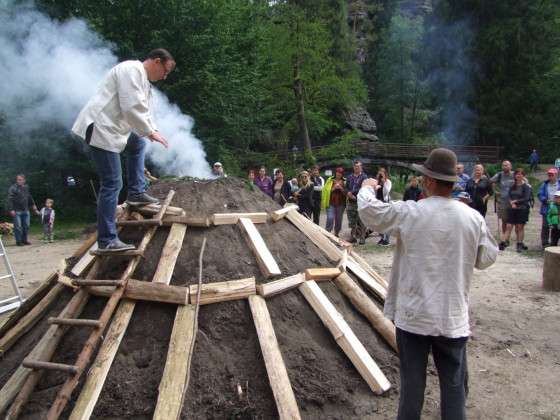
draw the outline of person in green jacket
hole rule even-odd
[[[549,205],[547,213],[547,222],[551,229],[551,246],[558,246],[558,244],[560,237],[559,215],[560,211],[560,191],[556,191],[554,195],[554,201]]]
[[[328,178],[322,190],[321,201],[321,208],[327,209],[327,215],[326,230],[330,232],[333,230],[333,223],[334,225],[334,233],[338,238],[342,224],[342,220],[346,205],[346,181],[344,177],[344,169],[340,167],[336,169],[335,175]]]

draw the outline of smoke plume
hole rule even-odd
[[[96,91],[98,85],[108,71],[118,61],[111,49],[111,45],[90,29],[82,19],[72,19],[62,22],[55,21],[37,10],[32,3],[17,6],[13,0],[0,0],[0,90],[0,116],[3,123],[13,134],[25,137],[33,137],[37,131],[45,127],[59,126],[68,132],[82,107]],[[169,175],[206,177],[210,176],[210,168],[205,159],[206,155],[201,143],[192,133],[193,119],[181,113],[180,109],[169,101],[163,93],[155,90],[154,113],[158,128],[171,144],[168,150],[157,144],[151,144],[148,150],[149,159],[158,167],[160,173]]]

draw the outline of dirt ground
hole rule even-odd
[[[538,252],[520,254],[508,250],[500,254],[496,264],[486,271],[476,271],[471,296],[473,336],[469,344],[470,395],[468,402],[468,417],[474,419],[560,419],[560,336],[559,323],[560,295],[541,291],[542,257]],[[391,419],[395,417],[398,394],[398,361],[394,355],[332,285],[323,285],[323,289],[339,309],[393,384],[393,389],[381,397],[374,397],[299,293],[291,292],[269,300],[269,308],[302,416],[311,419]],[[199,330],[183,418],[276,418],[275,408],[248,306],[245,302],[238,301],[203,307],[200,314]],[[138,304],[94,414],[94,418],[151,418],[175,311],[170,305]],[[207,231],[210,247],[206,250],[205,282],[255,275],[258,281],[263,281],[251,253],[238,240],[235,226],[224,226]],[[65,241],[44,245],[38,244],[22,248],[8,247],[10,258],[26,295],[43,280],[64,256],[69,256],[80,241]],[[266,226],[258,227],[285,274],[290,274],[314,264],[327,265],[326,260],[314,246],[303,240],[294,240],[296,231],[287,221],[280,230]],[[182,192],[182,198],[172,204],[211,213],[225,207],[233,212],[268,208],[266,201],[246,197],[236,190],[219,202],[213,199],[213,186],[198,185]],[[172,284],[193,283],[196,276],[196,262],[204,231],[189,228]],[[393,248],[375,246],[376,237],[357,250],[383,275],[389,276]],[[32,418],[45,408],[44,400],[51,401],[61,381],[60,375],[48,375],[32,398],[25,417]],[[427,389],[424,419],[437,419],[439,394],[435,370],[432,364]],[[55,361],[70,363],[77,349],[78,333],[71,332]],[[8,353],[1,363],[0,386],[17,364],[19,357]],[[167,232],[163,229],[154,239],[153,255],[147,256],[146,261],[157,261]],[[153,275],[155,264],[143,264],[134,275],[147,280]],[[96,299],[89,304],[83,317],[94,317],[104,301]],[[538,217],[534,216],[529,245],[536,249]],[[240,401],[234,393],[238,382],[246,392],[246,398]],[[28,334],[22,341],[25,347],[30,346],[37,338]],[[199,201],[187,199],[195,192],[203,192]],[[154,191],[164,192],[165,184]]]

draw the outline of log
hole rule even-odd
[[[347,269],[356,275],[356,277],[362,281],[371,292],[372,292],[383,302],[386,300],[387,290],[381,285],[372,277],[351,257],[349,257],[347,263]]]
[[[72,279],[72,283],[78,286],[116,286],[116,287],[120,286],[124,286],[124,280],[102,279],[86,279],[88,280],[80,279]]]
[[[559,245],[554,247],[547,247],[544,251],[543,277],[543,281],[542,285],[544,290],[553,291],[560,291],[560,249]]]
[[[170,226],[175,223],[185,224],[192,227],[211,227],[211,220],[207,217],[178,216],[168,216],[166,215],[163,220],[163,226]]]
[[[298,274],[281,279],[270,282],[257,285],[257,293],[264,297],[270,297],[279,294],[297,287],[305,281],[305,275],[302,273],[298,273]]]
[[[342,251],[337,248],[329,239],[305,222],[300,219],[299,215],[295,210],[290,210],[285,216],[290,222],[310,239],[327,257],[331,262],[336,263],[342,258]]]
[[[302,293],[324,324],[329,330],[337,343],[343,350],[374,393],[381,394],[390,388],[390,383],[346,322],[319,287],[314,281],[307,281],[298,287]]]
[[[190,366],[189,362],[191,359],[190,354],[196,334],[196,311],[194,305],[186,305],[177,308],[176,315],[169,345],[165,367],[159,386],[159,392],[153,419],[158,420],[179,419],[186,391],[188,387],[188,382]]]
[[[47,320],[49,324],[67,325],[72,326],[82,326],[98,328],[102,325],[100,324],[99,320],[87,319],[59,318],[51,317]]]
[[[280,420],[292,420],[301,418],[295,397],[279,347],[268,309],[264,298],[257,295],[248,297],[248,299],[258,337],[270,384],[276,404]]]
[[[49,308],[53,302],[57,300],[60,294],[65,288],[62,284],[55,284],[48,293],[44,296],[42,300],[13,326],[0,340],[0,354],[4,353],[38,322]]]
[[[109,251],[98,249],[90,251],[90,255],[94,256],[103,257],[130,257],[143,256],[143,251],[139,249],[132,249],[124,251]]]
[[[217,226],[222,225],[237,224],[240,218],[250,219],[253,223],[266,223],[268,218],[268,214],[264,212],[259,213],[215,213],[213,216],[213,224]]]
[[[340,275],[344,271],[337,267],[332,268],[310,268],[305,270],[305,280],[313,280],[317,281],[326,280],[331,280],[335,278]]]
[[[129,279],[123,297],[132,300],[139,300],[180,305],[184,305],[188,303],[189,290],[188,287],[177,286],[173,286],[162,283],[155,283],[137,280],[133,279]],[[88,292],[96,296],[109,297],[115,291],[115,287],[101,287],[95,286],[88,288]]]
[[[32,360],[27,360],[27,359],[23,361],[22,365],[27,368],[35,370],[50,370],[61,371],[69,373],[75,373],[79,370],[76,366],[64,364],[49,362],[40,361]]]
[[[75,279],[68,277],[62,274],[59,274],[57,280],[58,283],[71,288],[74,290],[78,290],[80,288],[76,285],[72,283]]]
[[[152,226],[159,226],[163,225],[161,220],[149,219],[143,219],[141,220],[127,220],[119,221],[117,222],[117,226],[128,227],[141,226],[139,227]]]
[[[157,204],[150,204],[143,206],[139,207],[135,207],[135,211],[138,211],[140,214],[152,216],[158,213],[161,209],[161,205]],[[178,207],[168,206],[165,213],[165,216],[184,216],[184,210]]]
[[[283,208],[275,211],[270,212],[270,215],[273,221],[276,222],[286,216],[286,214],[292,210],[296,210],[296,211],[300,208],[296,205],[290,204],[292,205],[287,205]]]
[[[181,250],[184,238],[187,230],[187,226],[182,224],[174,223],[171,227],[159,261],[156,270],[153,280],[154,283],[159,283],[170,284],[176,261]]]
[[[239,224],[241,229],[249,246],[253,251],[257,260],[260,269],[262,273],[266,278],[281,274],[281,271],[259,232],[250,219],[244,218],[239,218]]]
[[[201,284],[200,305],[203,305],[227,301],[247,298],[252,295],[256,294],[255,278],[253,277],[229,281]],[[198,284],[189,286],[190,302],[192,304],[196,304],[198,288]]]
[[[382,312],[348,274],[344,273],[334,279],[334,282],[339,289],[352,303],[356,309],[366,317],[373,327],[397,353],[396,332],[394,324],[384,316]]]

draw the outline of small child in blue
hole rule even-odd
[[[44,206],[40,211],[41,222],[43,226],[43,241],[46,242],[52,243],[54,238],[53,230],[54,226],[55,215],[55,211],[53,208],[54,200],[47,198]]]

